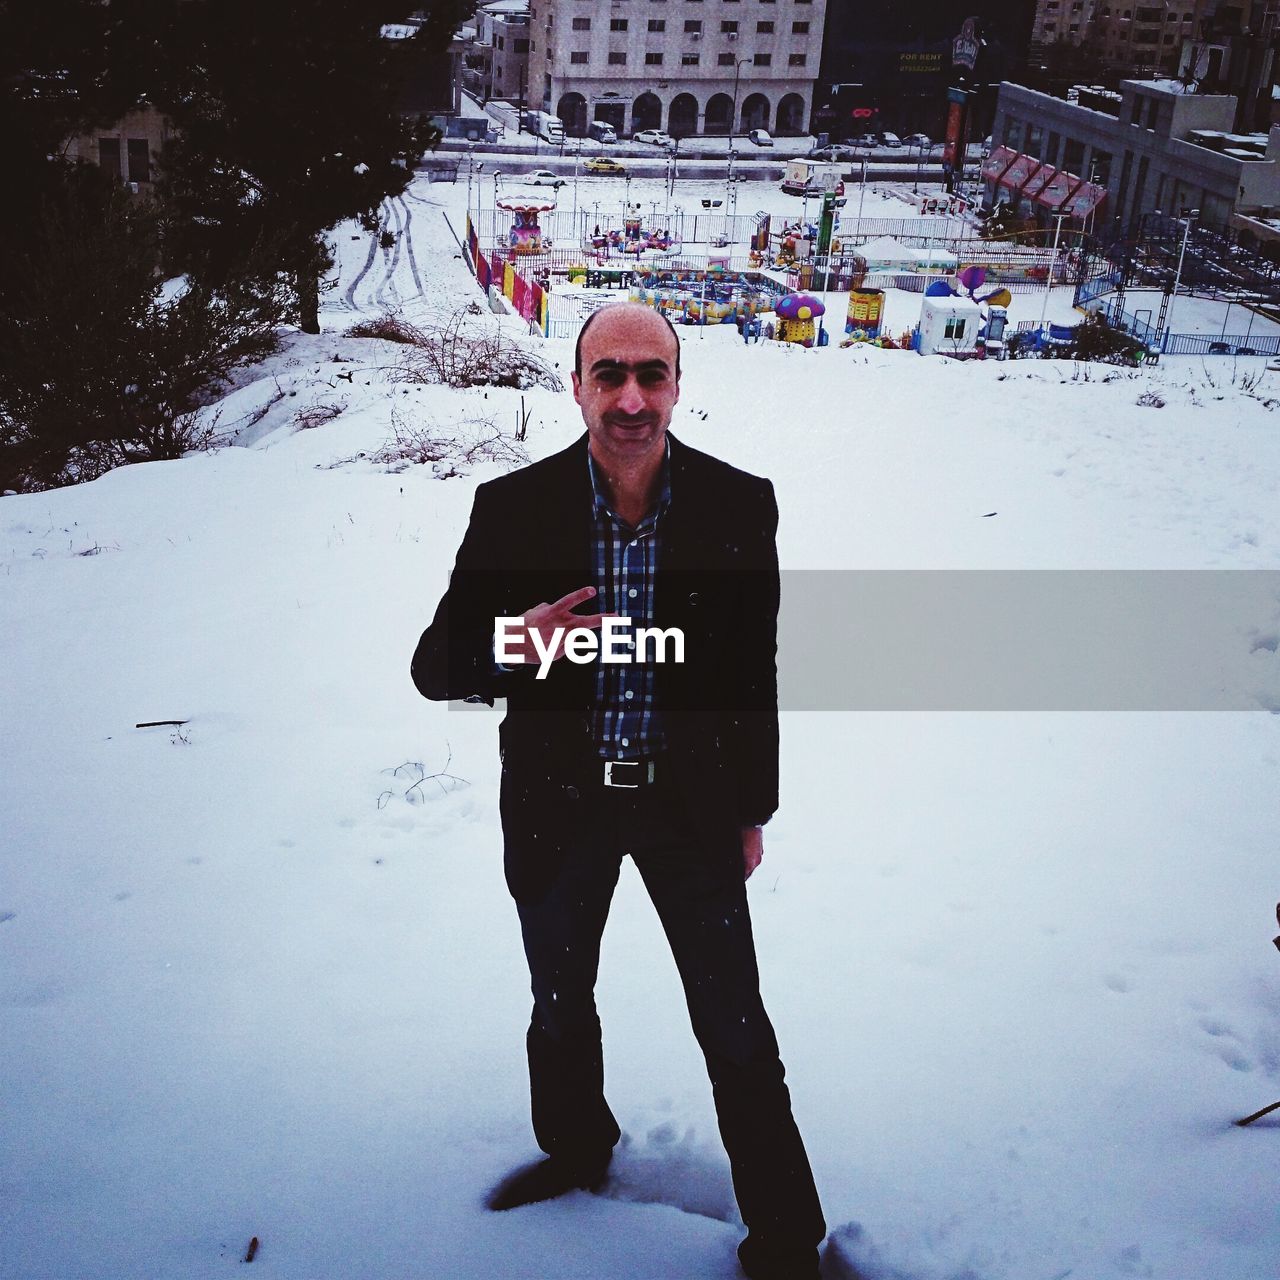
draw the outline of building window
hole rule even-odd
[[[609,65],[625,65],[628,57],[624,51],[610,51],[607,60]]]
[[[729,53],[720,53],[718,56],[718,65],[723,66],[733,66],[735,62],[735,55],[730,51]]]
[[[724,34],[737,34],[739,25],[737,21],[729,20],[731,21],[722,21],[720,25],[720,31]]]
[[[809,34],[810,24],[807,20],[805,21],[793,21],[791,30],[793,34],[804,35]]]
[[[770,20],[757,21],[756,28],[757,34],[772,34],[774,31],[774,22]]]
[[[789,66],[806,66],[807,55],[803,53],[793,53],[789,55]]]
[[[646,52],[645,57],[645,66],[654,66],[661,65],[663,61],[663,54],[660,52]]]
[[[530,46],[529,40],[524,38],[516,38],[514,42],[515,53],[528,53]]]
[[[121,168],[121,148],[119,139],[100,137],[98,141],[98,166],[113,178],[119,179]]]
[[[610,22],[610,30],[613,32],[624,32],[628,30],[628,20],[624,18],[613,18]]]
[[[944,340],[963,340],[965,336],[966,322],[965,318],[960,316],[953,316],[946,319],[944,330]]]
[[[701,20],[686,20],[684,23],[684,31],[686,34],[693,33],[701,33],[702,29],[702,24]]]
[[[572,51],[570,54],[570,63],[577,65],[587,64],[589,59],[588,51]]]
[[[591,29],[591,18],[587,17],[574,17],[572,20],[572,29],[575,31],[587,31]]]
[[[650,19],[647,24],[647,28],[649,32],[661,32],[665,31],[665,20],[658,19],[658,20]]]
[[[759,66],[771,66],[771,54],[767,53],[756,53],[753,58],[754,65]]]
[[[699,66],[699,54],[695,53],[683,53],[681,59],[681,66]]]

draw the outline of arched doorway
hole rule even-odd
[[[769,101],[763,94],[754,93],[747,97],[742,106],[740,130],[745,132],[751,129],[768,129],[770,112]]]
[[[728,94],[718,93],[709,98],[706,108],[704,129],[707,134],[728,134],[730,130],[733,106],[732,100]]]
[[[668,118],[668,131],[674,138],[683,138],[697,134],[697,117],[698,111],[697,102],[693,95],[688,93],[680,93],[670,103]]]
[[[635,99],[632,108],[632,133],[646,129],[657,129],[661,127],[662,115],[662,106],[658,97],[651,92],[645,92]]]
[[[587,104],[584,96],[576,92],[568,92],[560,98],[556,113],[563,123],[566,135],[577,137],[585,137],[587,125]]]
[[[781,136],[802,134],[804,130],[804,101],[801,95],[792,93],[784,96],[778,104],[776,122],[776,132]]]
[[[594,109],[594,119],[609,124],[620,137],[625,133],[625,116],[626,112],[625,103],[621,102],[597,102]]]

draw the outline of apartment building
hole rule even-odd
[[[820,61],[827,0],[531,0],[530,103],[561,117],[570,135],[582,135],[591,120],[605,120],[623,136],[645,128],[662,128],[676,136],[741,133],[759,127],[781,136],[808,133]]]
[[[1021,203],[1051,212],[1064,207],[1071,187],[1082,180],[1106,190],[1106,203],[1098,210],[1099,228],[1107,220],[1123,235],[1144,215],[1158,210],[1173,215],[1186,208],[1198,208],[1203,225],[1225,229],[1237,215],[1280,208],[1280,126],[1263,135],[1232,133],[1238,103],[1234,96],[1196,93],[1175,80],[1122,81],[1116,93],[1082,92],[1075,103],[1009,83],[1000,87],[993,138],[997,146],[985,171],[988,202]],[[1056,170],[1061,197],[1056,204],[1029,193]]]

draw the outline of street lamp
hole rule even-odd
[[[1166,312],[1164,332],[1161,343],[1161,350],[1166,351],[1173,313],[1176,302],[1191,225],[1200,215],[1200,209],[1189,209],[1178,220],[1184,224],[1184,232],[1178,260],[1170,303]]]
[[[738,59],[735,65],[732,117],[730,124],[729,144],[731,152],[733,147],[733,140],[738,122],[738,100],[740,69],[744,65],[749,65],[755,62],[753,58]]]
[[[1052,253],[1048,268],[1045,292],[1039,326],[1040,333],[1044,333],[1048,304],[1054,276],[1054,268],[1056,263],[1060,231],[1064,218],[1068,216],[1064,213],[1053,214],[1056,220],[1055,233]]]

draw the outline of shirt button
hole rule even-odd
[[[625,747],[630,745],[629,738],[623,737],[621,740],[621,744]]]
[[[629,598],[635,598],[639,591],[635,588],[631,588],[628,592]]]
[[[634,697],[633,691],[627,690],[624,695],[626,699],[630,700]]]

